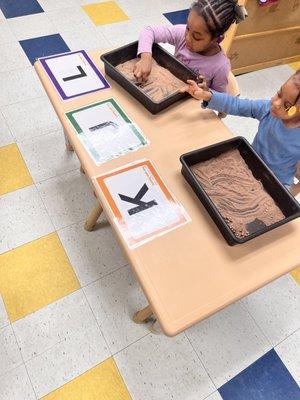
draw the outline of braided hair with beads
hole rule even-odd
[[[222,37],[223,35],[229,28],[233,23],[238,23],[244,20],[247,16],[247,12],[244,6],[240,6],[237,0],[198,0],[192,3],[190,10],[194,11],[203,18],[213,38],[218,37]]]

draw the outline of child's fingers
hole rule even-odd
[[[145,70],[142,74],[142,77],[143,81],[147,81],[150,74],[150,72],[146,71]]]
[[[138,79],[141,78],[142,74],[141,76],[141,72],[140,69],[136,68],[138,69],[134,70],[134,72],[133,72],[135,77]]]
[[[133,68],[133,73],[135,73],[139,70],[139,66],[138,63],[136,63]]]
[[[187,82],[188,84],[179,89],[179,92],[182,93],[186,92],[188,93],[195,98],[199,100],[202,99],[203,94],[203,90],[195,81],[191,80],[187,80]]]
[[[180,93],[184,93],[189,91],[189,85],[185,85],[183,86],[179,89],[179,91]]]
[[[198,100],[202,100],[203,91],[201,90],[197,90],[193,92],[192,96]]]
[[[208,90],[208,89],[205,77],[203,75],[199,75],[198,80],[198,87],[206,91]]]
[[[188,93],[190,93],[192,96],[194,92],[199,89],[199,87],[196,82],[191,80],[187,80],[188,86],[188,91],[187,89]]]
[[[192,80],[187,80],[187,82],[195,91],[198,87],[198,86],[196,82]]]
[[[198,87],[203,90],[206,91],[208,91],[208,89],[206,85],[204,84],[199,84]]]

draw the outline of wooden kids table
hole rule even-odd
[[[165,335],[173,336],[212,314],[263,286],[300,265],[300,219],[295,220],[245,244],[229,247],[194,193],[181,174],[180,154],[230,138],[231,134],[212,111],[201,109],[198,102],[192,98],[176,104],[157,115],[152,115],[138,102],[116,83],[108,78],[112,88],[106,91],[97,92],[63,102],[57,93],[39,61],[36,61],[35,68],[61,122],[68,140],[75,151],[88,179],[139,159],[148,158],[153,162],[168,188],[186,209],[192,220],[186,224],[133,250],[129,249],[114,224],[112,212],[101,192],[94,188],[98,201],[86,224],[88,230],[92,229],[103,208],[149,303],[147,307],[137,313],[133,319],[137,322],[143,322],[154,312]],[[90,158],[64,115],[65,112],[113,96],[132,119],[136,122],[150,141],[150,145],[103,164],[97,167]],[[99,68],[104,68],[100,59],[100,50],[89,54]]]

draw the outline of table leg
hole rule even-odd
[[[92,210],[86,221],[84,226],[85,230],[90,231],[92,231],[97,221],[103,210],[103,209],[98,200],[97,203],[95,207]]]
[[[155,319],[151,325],[150,324],[149,330],[153,333],[157,335],[158,335],[162,334],[162,331],[159,324],[157,320]]]
[[[64,130],[65,142],[65,143],[67,150],[71,151],[75,151],[74,150],[70,142],[69,141],[67,134],[66,134]]]
[[[149,305],[134,314],[133,319],[134,322],[139,324],[148,322],[151,317],[153,314],[151,307]]]

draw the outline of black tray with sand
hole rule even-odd
[[[101,59],[104,63],[105,73],[111,77],[140,102],[153,114],[156,114],[161,111],[180,100],[191,96],[185,93],[180,93],[177,89],[172,93],[166,93],[166,96],[162,100],[156,101],[147,92],[147,86],[138,84],[137,82],[132,79],[128,79],[117,67],[121,64],[125,63],[136,58],[137,54],[138,42],[136,41],[109,52],[102,55]],[[182,81],[182,87],[188,79],[197,80],[197,75],[160,46],[158,44],[154,44],[152,48],[152,56],[156,63],[167,70],[176,78]]]
[[[280,226],[300,216],[300,204],[280,182],[244,137],[237,137],[213,145],[184,154],[180,158],[182,168],[181,172],[203,204],[229,245],[241,244]]]

